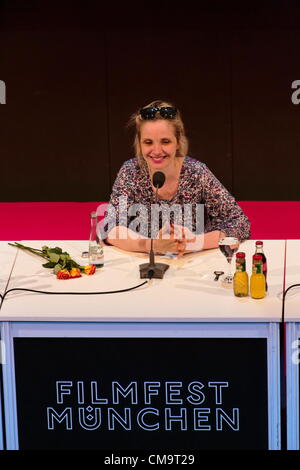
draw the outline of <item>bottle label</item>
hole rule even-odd
[[[258,262],[259,263],[255,262],[257,263],[253,263],[252,267],[252,271],[254,274],[258,274],[262,273],[262,264]]]
[[[245,261],[236,261],[236,271],[239,272],[244,272],[245,270]]]

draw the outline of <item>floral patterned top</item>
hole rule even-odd
[[[154,238],[153,229],[156,234],[169,217],[169,222],[187,226],[195,233],[209,232],[215,230],[221,230],[229,236],[235,236],[241,241],[250,237],[250,222],[233,197],[211,172],[204,163],[189,157],[185,157],[182,165],[177,192],[171,200],[159,198],[156,205],[149,172],[146,165],[141,167],[138,162],[137,158],[130,159],[123,164],[114,183],[105,220],[107,234],[115,225],[123,225],[145,236]],[[153,217],[154,213],[153,208],[158,210],[158,217]]]

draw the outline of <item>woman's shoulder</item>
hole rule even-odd
[[[127,187],[133,188],[143,183],[147,177],[147,174],[144,169],[140,167],[139,163],[137,158],[133,158],[123,162],[123,163],[119,170],[116,181],[120,184],[124,185]]]
[[[187,156],[186,158],[185,156],[185,160],[184,164],[187,171],[194,174],[203,174],[207,169],[207,168],[206,164],[192,157]]]
[[[135,172],[139,171],[140,167],[138,161],[139,160],[135,157],[123,162],[123,163],[120,169],[121,170],[125,172],[130,172],[134,171]]]

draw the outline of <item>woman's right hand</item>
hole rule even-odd
[[[181,250],[180,246],[181,242],[178,238],[175,239],[174,231],[173,229],[169,230],[165,227],[163,227],[159,232],[158,234],[158,238],[154,239],[153,242],[153,249],[155,253],[160,254],[170,253],[174,253],[178,254]]]

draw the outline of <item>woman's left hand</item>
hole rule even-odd
[[[171,232],[177,244],[177,249],[179,258],[186,253],[190,253],[196,251],[200,251],[202,248],[202,244],[200,238],[194,234],[186,227],[174,224],[171,224]]]
[[[171,232],[173,237],[177,244],[178,256],[183,256],[184,254],[209,249],[217,248],[218,246],[219,239],[227,235],[223,232],[217,230],[203,234],[204,233],[196,235],[187,228],[179,225],[171,224]],[[232,248],[238,249],[239,243]]]

